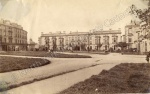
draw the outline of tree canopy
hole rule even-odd
[[[142,21],[140,22],[147,22],[145,23],[149,25],[150,23],[150,0],[149,1],[149,3],[147,9],[142,9],[144,10],[140,9],[136,9],[138,8],[134,5],[133,5],[130,7],[131,9],[130,13],[133,15],[134,15]]]

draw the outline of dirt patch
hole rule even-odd
[[[107,70],[103,70],[99,75],[95,75],[88,79],[83,82],[81,82],[59,93],[62,94],[92,94],[113,93],[146,93],[150,92],[150,64],[142,63],[134,64],[136,63],[123,63],[118,65],[117,65],[108,71]]]
[[[52,63],[48,60],[39,58],[27,58],[13,57],[7,57],[4,56],[0,57],[0,73],[13,71],[25,69],[29,68],[33,68],[42,66]]]

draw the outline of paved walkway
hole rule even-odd
[[[70,72],[72,71],[81,69],[93,66],[94,65],[100,64],[101,63],[96,60],[89,58],[69,58],[71,59],[65,58],[50,58],[40,57],[43,58],[50,60],[52,63],[48,65],[42,66],[40,67],[27,69],[15,71],[3,73],[0,73],[0,81],[7,82],[7,85],[10,86],[16,84],[21,84],[23,82],[33,81],[34,79],[38,79],[50,77],[58,75],[62,75],[60,74]],[[22,56],[6,55],[0,55],[1,56],[17,57],[28,58],[40,58],[38,57]]]
[[[73,85],[77,83],[85,80],[89,78],[93,75],[96,75],[100,73],[103,69],[107,69],[107,70],[116,65],[117,64],[103,64],[105,65],[100,65],[93,67],[88,68],[81,70],[69,73],[62,75],[52,78],[40,81],[30,84],[26,85],[16,88],[13,89],[8,91],[7,93],[18,94],[56,94],[63,90],[68,88]]]

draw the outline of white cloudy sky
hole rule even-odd
[[[64,31],[68,32],[73,31],[86,32],[90,30],[95,28],[100,29],[100,27],[107,19],[111,19],[117,15],[121,14],[119,13],[124,13],[127,8],[132,4],[134,4],[141,8],[145,8],[145,4],[140,1],[142,0],[0,0],[0,18],[2,18],[10,20],[13,22],[17,22],[18,24],[22,25],[25,30],[28,31],[28,39],[31,38],[35,41],[37,42],[39,36],[40,36],[41,32],[47,33],[49,32]],[[103,29],[110,29],[108,28],[116,29],[121,28],[122,32],[124,31],[124,28],[123,28],[126,24],[130,22],[132,17],[128,14],[126,17],[119,21],[114,23],[112,26],[103,26]]]

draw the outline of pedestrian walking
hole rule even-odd
[[[149,64],[149,56],[147,54],[146,59]]]
[[[149,63],[150,53],[150,51],[149,51],[146,57],[147,62]]]

